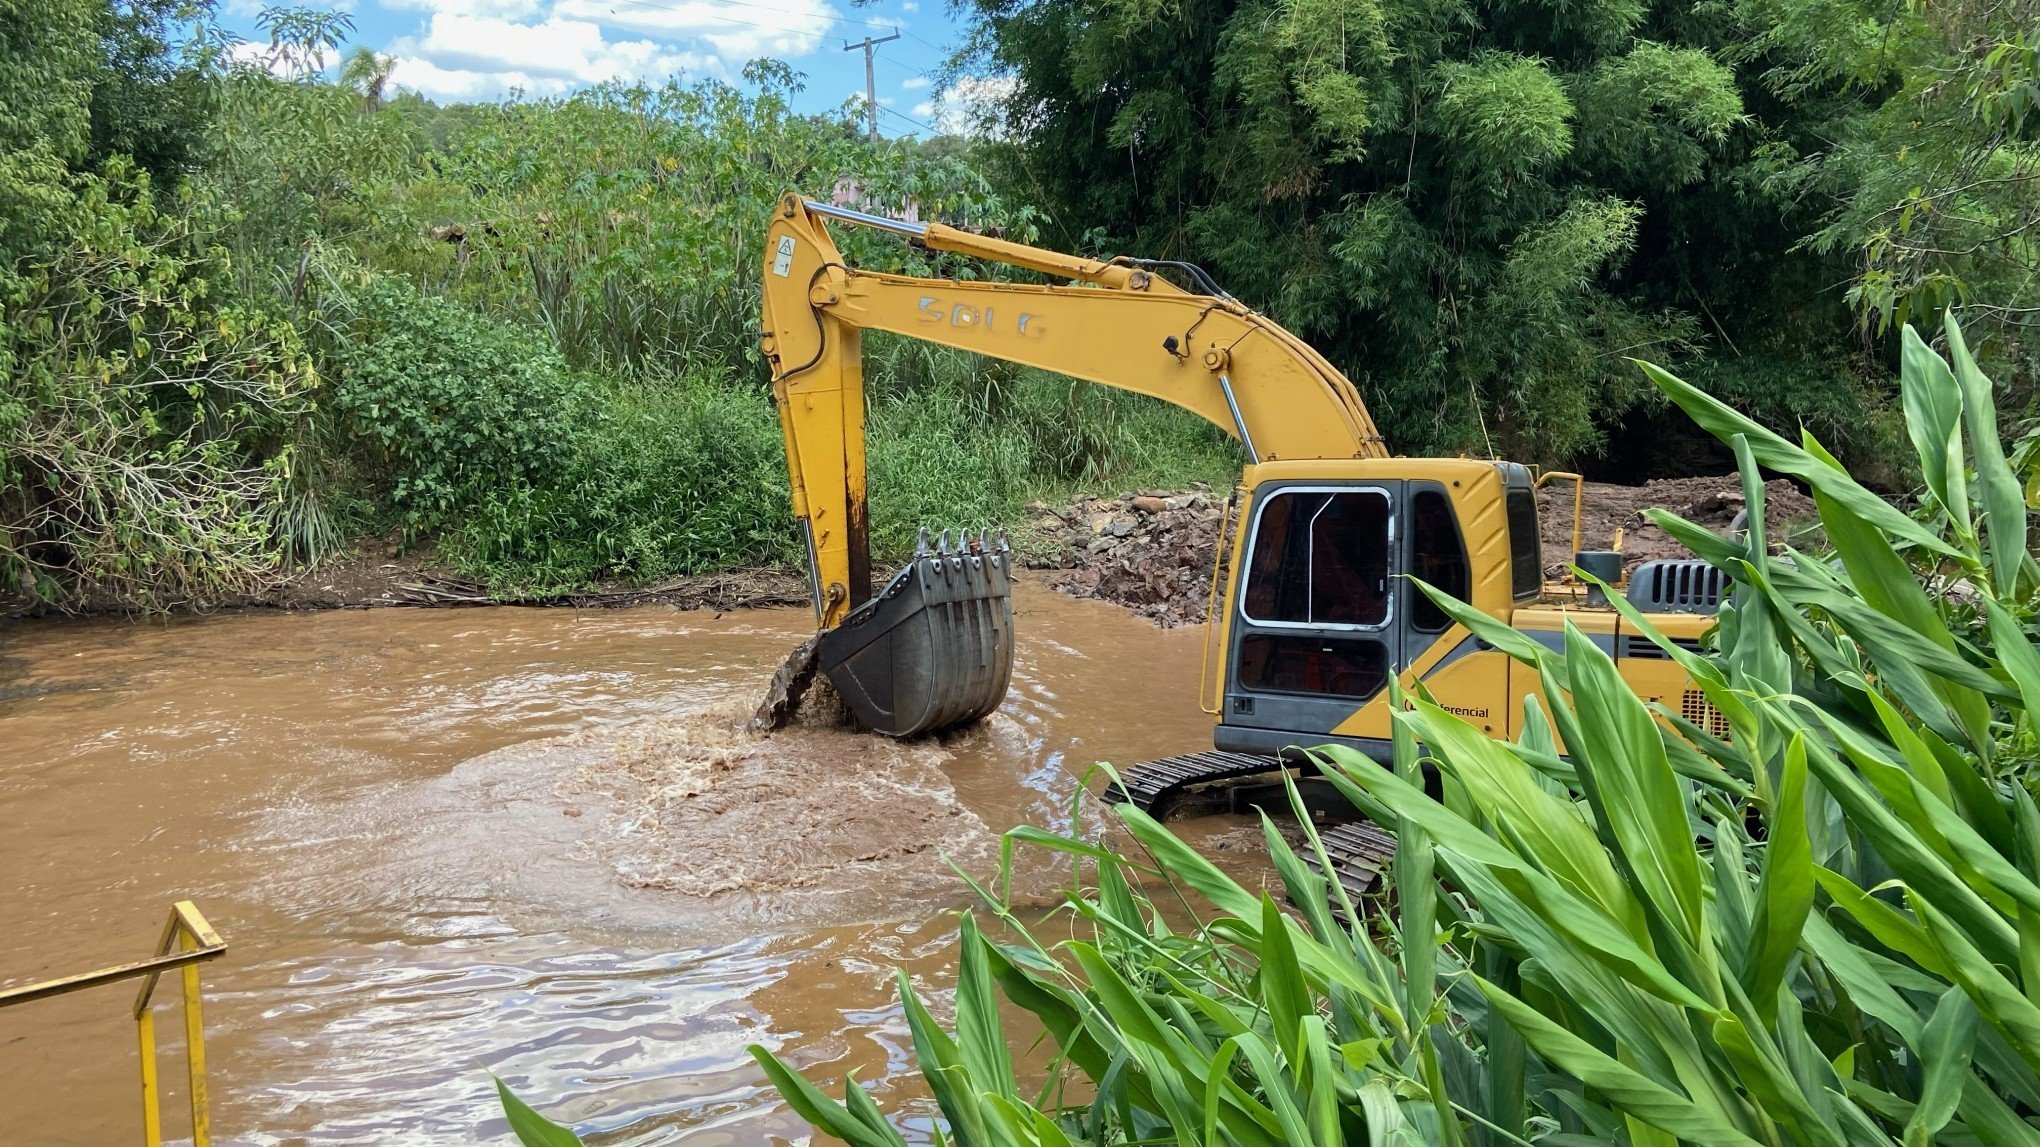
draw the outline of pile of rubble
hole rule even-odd
[[[1205,619],[1217,536],[1226,498],[1200,487],[1186,492],[1144,491],[1129,496],[1105,498],[1083,494],[1064,507],[1031,502],[1026,564],[1031,568],[1052,571],[1045,578],[1051,586],[1073,596],[1105,600],[1121,604],[1165,627],[1201,622]]]

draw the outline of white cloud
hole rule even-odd
[[[532,77],[518,74],[444,69],[426,59],[398,55],[390,80],[394,86],[440,100],[463,100],[493,97],[515,88],[538,94],[555,94],[549,84],[564,84],[558,80],[539,85]]]
[[[556,95],[584,85],[612,80],[657,82],[676,75],[719,69],[714,58],[648,39],[609,40],[597,24],[554,14],[541,23],[522,23],[495,17],[443,11],[433,13],[422,36],[404,37],[390,45],[400,62],[392,78],[397,85],[436,98],[493,98],[516,88],[532,95]]]
[[[382,7],[395,10],[409,10],[457,15],[488,16],[510,20],[527,19],[538,15],[543,5],[540,0],[378,0]]]
[[[934,100],[916,105],[914,112],[917,117],[928,120],[937,131],[944,134],[997,135],[1000,129],[1000,112],[1004,103],[1017,89],[1018,79],[1011,76],[967,77],[959,78],[938,94]]]
[[[911,14],[919,11],[919,4],[913,0],[903,0],[900,6],[902,12]]]
[[[740,64],[763,54],[785,58],[809,54],[823,47],[834,47],[836,38],[827,33],[840,13],[825,0],[758,0],[740,8],[710,0],[686,0],[654,6],[622,0],[558,0],[552,17],[591,21],[607,27],[666,40],[697,40],[706,42],[727,63]]]
[[[916,90],[928,87],[930,80],[926,75],[917,75],[904,80],[900,85],[903,90]]]
[[[839,10],[828,0],[647,0],[377,0],[386,9],[419,12],[424,18],[411,34],[394,38],[383,49],[398,57],[395,85],[440,99],[490,99],[517,89],[533,95],[554,95],[608,80],[655,83],[677,76],[732,75],[747,61],[765,55],[789,60],[837,48]],[[924,76],[903,85],[909,90],[928,86]],[[258,0],[224,0],[231,4]]]

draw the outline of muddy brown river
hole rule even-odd
[[[216,1143],[415,1144],[508,1142],[488,1073],[599,1144],[780,1143],[806,1138],[744,1050],[760,1042],[831,1085],[852,1070],[909,1132],[925,1134],[933,1109],[913,1076],[892,968],[935,993],[952,983],[952,916],[971,899],[944,859],[990,873],[999,832],[1019,822],[1065,828],[1079,775],[1092,764],[1209,748],[1209,724],[1195,703],[1201,630],[1160,630],[1111,606],[1022,587],[1016,600],[1017,664],[1010,696],[992,720],[944,742],[902,746],[834,731],[800,728],[761,742],[738,725],[781,656],[811,628],[808,611],[387,610],[125,622],[0,623],[0,861],[7,917],[0,931],[0,987],[146,956],[173,900],[194,899],[231,945],[204,973]],[[140,1142],[130,983],[0,1011],[0,1135],[11,1143],[95,1145]],[[186,1136],[179,1026],[169,1010],[160,1019],[167,1133]]]

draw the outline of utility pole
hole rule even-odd
[[[875,39],[868,36],[859,44],[853,44],[845,40],[844,47],[845,52],[863,49],[866,75],[868,130],[870,139],[875,140],[879,139],[878,108],[875,89],[874,50],[877,45],[901,38],[901,34],[896,29],[890,36]]]

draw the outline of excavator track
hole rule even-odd
[[[1364,821],[1357,821],[1337,825],[1321,830],[1319,836],[1333,873],[1354,903],[1378,890],[1395,853],[1396,841],[1392,834]],[[1298,855],[1310,869],[1321,876],[1327,876],[1314,850],[1304,849]]]
[[[1114,803],[1130,804],[1158,820],[1165,820],[1191,788],[1199,785],[1273,774],[1287,767],[1286,762],[1275,756],[1210,751],[1141,762],[1125,769],[1107,796]]]
[[[1107,795],[1114,803],[1130,804],[1158,820],[1165,820],[1184,806],[1198,803],[1192,798],[1201,786],[1273,776],[1292,764],[1276,756],[1211,751],[1142,762],[1125,769]],[[1331,873],[1321,867],[1315,850],[1299,849],[1300,858],[1318,875],[1337,879],[1355,905],[1378,890],[1395,853],[1395,836],[1369,823],[1355,821],[1331,825],[1318,832]],[[1211,812],[1230,808],[1230,798],[1206,802]],[[1334,908],[1338,908],[1338,897],[1327,894]]]

